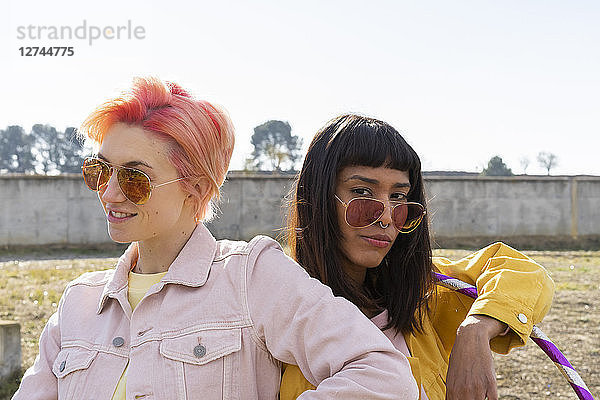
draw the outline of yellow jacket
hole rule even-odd
[[[458,261],[454,262],[442,257],[434,257],[433,261],[435,270],[476,286],[480,297],[475,300],[451,290],[438,286],[436,295],[430,302],[430,311],[424,318],[422,332],[416,332],[405,336],[407,345],[412,355],[409,359],[413,374],[419,386],[422,384],[430,400],[445,400],[446,387],[445,382],[450,355],[456,336],[456,331],[461,322],[469,315],[477,314],[490,316],[507,324],[511,329],[508,334],[494,338],[490,343],[492,351],[506,355],[513,347],[523,346],[526,342],[534,324],[539,323],[550,309],[555,285],[544,268],[523,254],[502,243],[495,243]],[[285,365],[280,391],[280,400],[294,400],[304,391],[314,389],[313,385],[306,380],[296,365]]]

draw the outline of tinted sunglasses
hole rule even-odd
[[[89,157],[84,160],[82,167],[82,172],[85,183],[92,191],[98,191],[107,185],[113,170],[117,170],[117,180],[120,188],[124,196],[134,204],[141,205],[147,202],[150,198],[153,189],[175,182],[185,179],[184,177],[176,179],[156,185],[152,184],[149,177],[143,172],[133,168],[114,165],[95,157]]]
[[[347,203],[343,202],[336,194],[335,197],[345,208],[345,220],[348,225],[355,228],[362,228],[370,226],[378,222],[385,210],[386,206],[384,202],[377,199],[360,197],[354,198]],[[391,214],[393,223],[396,229],[401,233],[409,233],[418,227],[426,213],[425,208],[421,204],[414,202],[400,202],[391,206]]]

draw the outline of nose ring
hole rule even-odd
[[[382,229],[387,229],[385,228],[389,227],[389,223],[385,225],[381,222],[383,221],[379,221],[379,224]]]

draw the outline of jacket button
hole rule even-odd
[[[63,372],[66,366],[66,361],[62,361],[59,367],[59,371],[62,372]]]
[[[115,337],[112,342],[112,343],[115,347],[119,347],[123,346],[125,342],[123,338],[121,337]]]
[[[195,346],[193,351],[195,356],[198,358],[199,358],[203,357],[206,353],[206,349],[205,346],[204,346],[200,344],[200,345]]]
[[[521,314],[518,314],[518,319],[521,323],[526,324],[528,320],[526,315],[522,314],[524,313],[519,313]]]

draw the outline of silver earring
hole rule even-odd
[[[389,223],[385,225],[381,222],[383,221],[379,221],[379,224],[382,229],[387,229],[385,228],[389,227]]]

